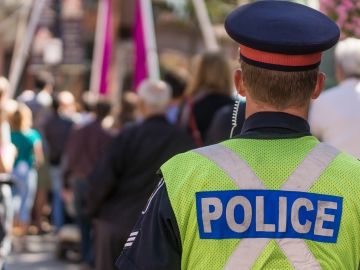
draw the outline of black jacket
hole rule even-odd
[[[208,94],[201,92],[198,95],[190,99],[182,105],[179,121],[179,125],[184,128],[186,128],[191,134],[194,128],[191,122],[191,117],[193,117],[196,123],[196,127],[200,134],[202,142],[205,142],[207,137],[207,133],[216,113],[222,108],[229,105],[233,106],[235,101],[232,97],[226,95],[218,94]]]
[[[50,165],[56,166],[60,165],[61,161],[67,141],[71,132],[73,126],[73,122],[69,119],[63,117],[56,113],[54,113],[47,121],[44,128],[45,138],[47,142],[49,149],[49,159]]]
[[[233,105],[227,105],[217,111],[215,115],[211,125],[208,130],[206,140],[204,144],[209,145],[221,142],[230,138],[232,127],[233,129],[233,120],[232,122],[234,107]],[[245,116],[246,102],[240,102],[237,117],[237,124],[235,128],[234,127],[233,137],[240,134],[243,125],[245,120]]]
[[[149,119],[140,124],[133,124],[124,129],[113,141],[103,159],[96,167],[90,178],[90,188],[88,194],[88,208],[90,215],[98,219],[106,221],[119,227],[119,231],[126,238],[130,232],[148,199],[159,181],[156,172],[162,164],[176,154],[182,152],[189,150],[194,146],[192,139],[189,135],[168,123],[164,117],[160,116],[156,116]]]

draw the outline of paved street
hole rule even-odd
[[[67,263],[60,261],[55,258],[55,250],[56,246],[54,237],[50,235],[43,236],[29,236],[27,240],[27,252],[13,252],[8,261],[8,270],[69,270],[79,270],[79,266],[75,264]]]

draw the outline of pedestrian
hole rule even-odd
[[[336,71],[336,77],[339,84],[323,93],[312,105],[310,112],[309,120],[312,132],[316,136],[322,141],[333,145],[337,147],[341,150],[360,158],[360,125],[358,124],[360,120],[360,39],[352,38],[348,38],[339,42],[335,49]]]
[[[98,101],[94,109],[95,115],[93,120],[88,123],[73,130],[66,145],[65,156],[63,164],[65,179],[64,190],[68,196],[70,192],[74,195],[66,197],[74,197],[76,217],[76,221],[80,229],[81,235],[81,252],[84,268],[89,267],[93,264],[94,258],[91,242],[91,222],[87,216],[85,211],[86,195],[89,183],[89,175],[96,164],[104,154],[106,149],[112,138],[110,131],[103,127],[104,120],[109,114],[111,110],[111,105],[105,101]]]
[[[131,233],[117,264],[119,269],[173,269],[358,269],[360,246],[360,161],[326,144],[321,143],[310,134],[310,129],[306,120],[311,100],[319,96],[325,82],[325,75],[319,71],[321,52],[330,48],[339,40],[340,32],[335,23],[321,13],[304,5],[285,1],[259,1],[254,3],[240,6],[227,17],[225,27],[229,35],[240,44],[240,67],[234,74],[237,91],[246,98],[246,118],[240,137],[215,145],[198,149],[176,156],[161,167],[163,180],[137,225]]]
[[[226,58],[219,53],[205,53],[198,58],[196,62],[192,78],[189,83],[186,95],[186,100],[180,113],[179,124],[188,130],[195,140],[198,146],[202,146],[206,138],[208,130],[217,111],[224,106],[234,104],[234,100],[232,96],[233,91],[231,77],[230,66]]]
[[[54,83],[54,78],[49,72],[43,72],[36,75],[34,81],[34,90],[26,90],[21,93],[17,98],[18,101],[27,105],[30,109],[32,113],[33,121],[33,127],[41,133],[39,134],[43,134],[43,128],[46,121],[51,111],[52,95]]]
[[[131,125],[138,117],[138,110],[137,112],[138,106],[138,98],[137,94],[133,92],[128,91],[122,94],[120,105],[115,115],[114,123],[112,127],[112,133],[116,135],[124,128],[128,125]]]
[[[53,92],[54,80],[53,76],[47,71],[42,71],[34,76],[34,85],[32,90],[24,90],[16,99],[21,103],[23,103],[29,107],[32,113],[33,128],[39,132],[42,138],[44,138],[44,126],[48,118],[51,114],[52,92]],[[49,231],[50,229],[48,222],[45,222],[45,210],[48,206],[47,201],[47,194],[50,184],[50,180],[47,163],[44,163],[41,167],[37,169],[37,189],[32,213],[34,225],[29,228],[30,233],[34,234],[38,232]],[[48,151],[46,141],[43,145],[45,156]]]
[[[69,136],[73,126],[73,121],[66,114],[62,113],[63,110],[62,105],[64,102],[61,94],[53,96],[52,101],[52,113],[44,125],[44,135],[46,140],[48,151],[48,157],[50,168],[51,179],[52,201],[51,205],[52,211],[52,221],[56,232],[60,230],[64,223],[64,204],[61,195],[63,186],[62,171],[61,165],[66,144],[67,144]],[[44,203],[46,191],[44,190],[39,190],[39,194],[41,198],[40,202]],[[44,204],[39,204],[39,208],[37,212],[42,213],[41,208]]]
[[[146,80],[140,86],[138,91],[139,99],[139,108],[143,121],[126,126],[111,144],[105,157],[92,174],[90,189],[88,193],[88,209],[95,222],[95,260],[96,270],[115,269],[115,260],[123,247],[130,232],[157,183],[156,171],[161,164],[175,154],[189,150],[194,146],[191,136],[184,131],[170,124],[166,119],[166,112],[171,96],[170,88],[163,81],[150,81]]]
[[[165,71],[164,73],[163,80],[170,85],[170,86],[172,90],[172,96],[170,104],[167,110],[167,118],[170,123],[175,124],[177,123],[179,119],[180,107],[184,100],[184,96],[186,89],[187,85],[187,81],[184,78],[172,71]]]
[[[64,184],[62,162],[64,155],[63,151],[65,147],[71,129],[73,125],[70,125],[69,121],[78,124],[79,118],[76,111],[75,98],[73,94],[66,90],[62,90],[54,95],[55,103],[51,103],[57,108],[57,117],[62,118],[61,120],[51,122],[47,121],[47,132],[44,136],[51,140],[53,149],[52,148],[53,160],[50,162],[49,173],[51,181],[51,217],[55,232],[57,233],[65,223],[67,213],[65,209],[64,201],[62,197],[62,193]],[[44,181],[39,181],[39,185],[44,189],[48,187]],[[61,129],[60,133],[55,133],[57,128]],[[56,160],[56,155],[59,155],[60,160]],[[60,151],[59,147],[64,147]],[[51,150],[48,149],[49,155]],[[57,137],[61,134],[61,138]]]
[[[79,105],[78,116],[77,126],[81,125],[79,126],[85,125],[93,121],[95,117],[94,114],[94,107],[96,106],[98,99],[98,94],[91,91],[87,91],[82,94],[81,100]]]
[[[15,220],[19,225],[19,235],[24,236],[28,231],[31,220],[31,212],[33,205],[37,187],[37,169],[44,161],[41,136],[36,130],[32,129],[32,114],[30,109],[24,104],[19,103],[14,113],[10,116],[11,134],[11,140],[17,150],[17,157],[14,164],[13,173],[16,183],[14,191],[16,212]]]
[[[12,241],[13,210],[12,201],[12,194],[10,185],[11,183],[11,173],[17,153],[15,146],[11,142],[10,126],[8,122],[7,112],[5,106],[8,100],[7,96],[10,89],[9,81],[4,77],[0,77],[0,206],[2,210],[0,213],[0,269],[6,268],[6,260],[11,251]]]
[[[83,118],[78,113],[77,111],[75,99],[74,94],[67,90],[62,90],[64,91],[60,91],[57,95],[59,103],[59,111],[63,116],[73,120],[76,124],[80,125],[85,124],[82,122]],[[87,123],[87,119],[86,118],[85,123]]]
[[[8,120],[8,114],[7,110],[6,105],[8,101],[8,93],[10,89],[10,85],[8,80],[4,77],[0,77],[0,154],[1,158],[0,163],[0,172],[5,173],[11,173],[15,158],[16,154],[16,150],[14,146],[11,142],[11,131],[10,126]]]
[[[0,106],[0,174],[3,173],[11,173],[17,153],[17,151],[15,147],[11,142],[10,127],[7,118],[7,114],[3,107]]]

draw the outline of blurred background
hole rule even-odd
[[[111,42],[109,52],[112,61],[108,61],[109,69],[107,77],[109,86],[105,91],[108,95],[118,96],[123,92],[133,88],[134,72],[136,67],[134,61],[136,46],[134,34],[139,20],[136,16],[136,7],[137,1],[111,1],[102,5],[111,5],[111,12],[107,14],[103,10],[99,10],[99,1],[85,0],[55,0],[39,1],[1,0],[0,5],[0,36],[1,40],[0,55],[0,73],[9,76],[15,77],[11,82],[15,96],[19,94],[23,89],[31,89],[34,84],[34,76],[44,70],[52,72],[58,89],[69,89],[78,99],[84,91],[95,90],[96,84],[93,73],[99,70],[91,68],[102,64],[93,49],[104,45],[100,42]],[[232,42],[225,32],[223,25],[225,16],[235,7],[249,1],[239,0],[229,0],[221,1],[211,0],[205,1],[207,14],[202,13],[203,6],[192,1],[178,0],[153,0],[151,14],[154,19],[154,35],[160,66],[160,74],[166,69],[178,67],[187,70],[192,56],[208,49],[219,48],[232,59],[237,59],[237,45]],[[317,0],[303,0],[298,2],[319,7]],[[110,20],[108,25],[104,25],[105,20]],[[207,15],[211,25],[207,25]],[[109,36],[104,37],[104,30]],[[23,63],[18,68],[17,62]],[[14,71],[18,76],[13,75]]]
[[[35,269],[92,269],[91,263],[86,262],[80,250],[81,230],[75,226],[78,214],[71,203],[75,188],[71,179],[77,177],[66,175],[77,172],[73,165],[81,159],[80,155],[85,149],[75,147],[81,139],[74,139],[73,132],[90,123],[90,119],[101,119],[101,126],[109,136],[114,137],[121,133],[128,122],[136,122],[141,117],[137,107],[138,97],[136,93],[139,86],[145,79],[164,79],[172,88],[171,110],[167,112],[168,120],[174,124],[178,122],[187,92],[198,73],[193,71],[197,56],[211,53],[221,55],[226,61],[230,72],[238,66],[238,45],[228,37],[223,26],[226,15],[237,6],[251,2],[244,0],[38,0],[0,0],[0,91],[7,99],[2,103],[10,115],[8,120],[11,130],[11,141],[17,149],[18,154],[22,152],[19,133],[27,135],[26,139],[32,141],[27,172],[37,171],[36,185],[29,185],[33,192],[31,207],[27,209],[29,217],[24,220],[15,215],[15,222],[3,227],[12,227],[4,233],[4,237],[14,236],[9,243],[13,250],[0,255],[8,270]],[[342,31],[342,39],[349,37],[360,38],[360,0],[300,0],[296,2],[321,10],[337,22]],[[327,88],[336,85],[334,50],[329,50],[323,57],[321,68],[327,75]],[[192,136],[197,145],[213,143],[225,138],[210,133],[210,122],[214,119],[208,119],[204,126],[198,123],[201,137]],[[27,128],[34,133],[25,133],[13,123],[25,121],[28,117],[22,103],[31,110],[31,124]],[[3,172],[12,175],[21,174],[24,170],[19,155],[14,155],[15,164]],[[89,175],[97,162],[93,161],[85,165]],[[233,90],[231,86],[231,101],[224,101],[224,105],[232,105],[227,109],[232,111]],[[194,127],[186,123],[188,130]],[[12,186],[13,197],[17,194]],[[101,108],[100,103],[108,104]],[[6,224],[6,217],[1,221]]]

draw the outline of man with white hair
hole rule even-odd
[[[171,96],[171,91],[168,85],[161,81],[145,80],[138,89],[139,103],[139,110],[142,120],[132,125],[126,126],[114,140],[104,157],[90,177],[90,188],[88,194],[88,209],[95,222],[95,262],[96,270],[108,270],[115,269],[114,262],[124,246],[129,235],[147,201],[157,184],[159,179],[156,173],[160,165],[174,155],[191,149],[195,145],[190,135],[167,122],[165,115]]]
[[[335,50],[336,68],[336,78],[339,83],[339,85],[324,92],[312,105],[309,118],[312,133],[321,140],[334,146],[360,159],[360,66],[360,39],[348,38],[339,42]]]
[[[171,97],[171,90],[165,82],[161,81],[154,81],[146,80],[140,85],[138,90],[139,102],[139,108],[140,112],[144,118],[154,115],[164,115],[168,107]]]

